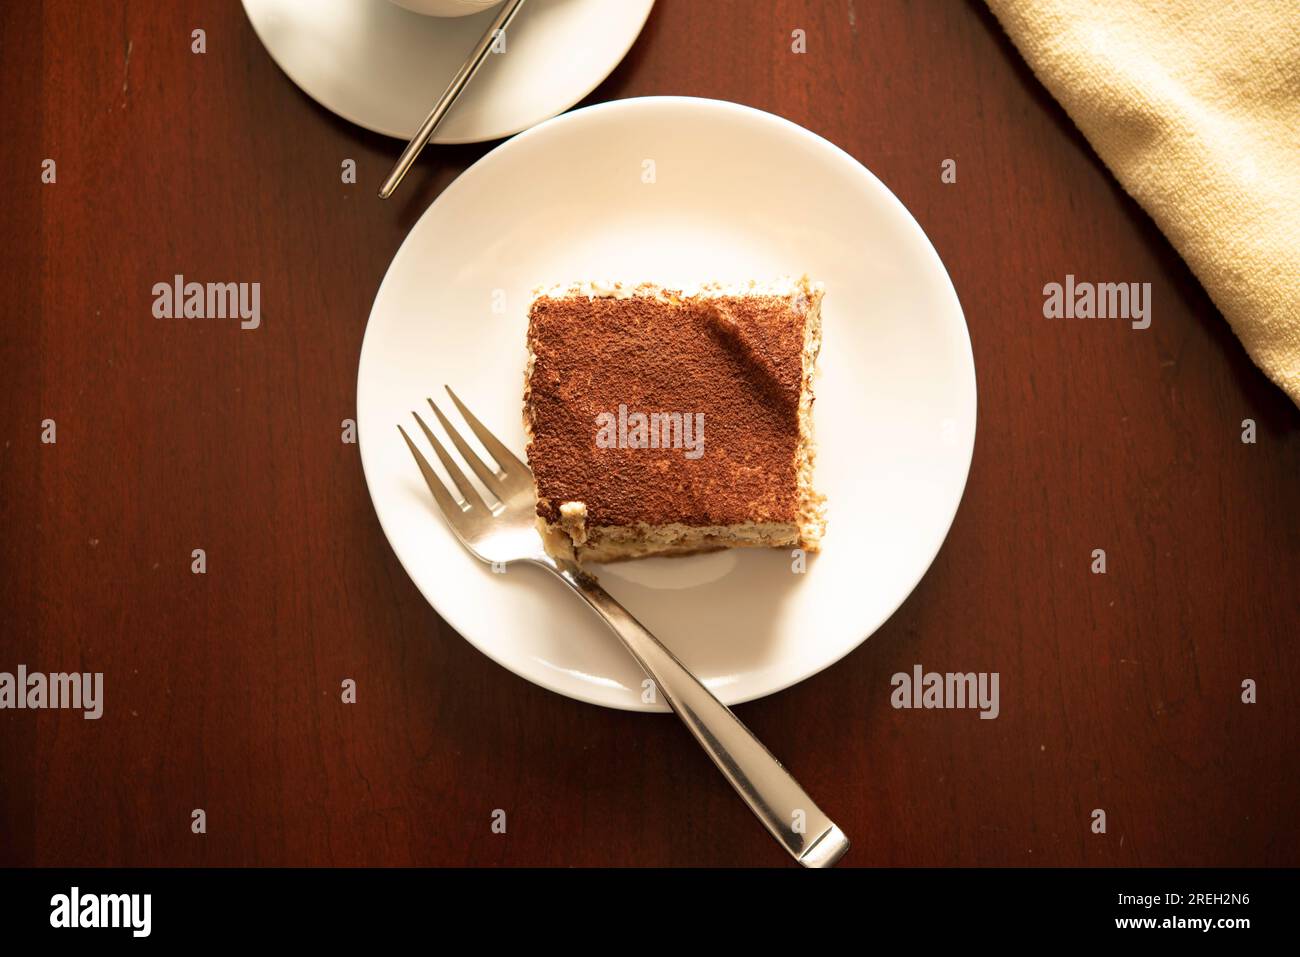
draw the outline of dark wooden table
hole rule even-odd
[[[546,692],[499,668],[451,631],[417,593],[386,544],[366,492],[356,446],[340,442],[340,422],[354,414],[357,358],[371,301],[392,255],[421,211],[492,144],[430,150],[391,204],[373,194],[400,147],[322,110],[277,70],[236,3],[46,3],[5,4],[0,26],[5,198],[0,347],[0,670],[104,671],[106,715],[96,722],[68,712],[0,711],[0,863],[60,864],[784,865],[787,861],[672,718],[609,712]],[[979,433],[966,497],[940,556],[909,600],[873,638],[828,672],[738,711],[855,841],[846,863],[860,865],[1299,864],[1300,411],[1254,367],[1205,293],[1143,211],[1122,192],[979,3],[767,0],[763,2],[660,0],[632,53],[587,102],[667,92],[736,100],[790,118],[837,143],[872,169],[914,213],[946,262],[967,313],[979,376]],[[175,275],[261,282],[263,328],[155,320],[152,286]],[[1152,283],[1153,326],[1043,320],[1042,285],[1065,277]],[[924,667],[1001,673],[1001,717],[890,708],[891,674]],[[358,185],[339,182],[344,158],[357,160]],[[343,678],[358,682],[357,704],[339,701]],[[193,28],[206,29],[207,54],[190,53]],[[807,31],[807,54],[789,52],[794,28]],[[207,574],[191,574],[192,549],[206,550]],[[41,184],[43,159],[57,160],[57,183]],[[1107,551],[1107,575],[1089,571],[1096,548]],[[957,160],[957,183],[941,183],[941,162]],[[206,810],[207,834],[190,832],[194,808]],[[1243,680],[1257,681],[1258,703],[1241,702]],[[507,811],[507,833],[491,832],[493,810]],[[41,443],[44,419],[56,420],[57,443]],[[1240,441],[1245,418],[1257,422],[1257,443]],[[1091,831],[1095,808],[1107,812],[1106,834]]]

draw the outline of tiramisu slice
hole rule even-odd
[[[530,305],[524,418],[529,440],[527,455],[536,481],[539,523],[550,554],[586,561],[603,561],[740,546],[778,546],[817,551],[824,528],[822,497],[813,491],[812,382],[820,340],[821,285],[806,278],[730,286],[711,285],[684,292],[652,285],[580,284],[541,291]]]

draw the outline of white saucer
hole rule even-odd
[[[525,445],[521,417],[527,305],[532,288],[586,278],[683,283],[807,274],[825,283],[824,340],[816,385],[817,485],[829,498],[829,525],[822,552],[798,575],[785,551],[748,550],[608,565],[596,570],[603,584],[657,635],[727,704],[770,694],[821,670],[852,650],[885,621],[913,589],[939,550],[961,499],[972,454],[976,417],[975,373],[966,323],[948,275],[921,228],[888,189],[854,159],[825,140],[783,119],[742,106],[711,100],[665,97],[615,101],[571,112],[507,140],[460,176],[426,211],[398,251],[376,296],[361,352],[358,387],[360,450],[369,490],[386,535],[411,578],[448,623],[490,657],[533,682],[578,699],[626,709],[657,710],[641,703],[642,674],[599,620],[559,583],[538,568],[518,567],[497,575],[465,553],[440,518],[396,427],[448,382],[493,432],[521,455]]]
[[[497,13],[495,8],[480,14],[454,18],[422,17],[385,0],[242,0],[255,31],[277,64],[303,91],[332,112],[369,130],[408,140]],[[508,136],[570,108],[603,81],[628,52],[648,17],[654,0],[528,0],[508,31],[506,52],[491,55],[434,136],[432,142],[448,144],[484,141]]]

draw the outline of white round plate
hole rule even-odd
[[[643,676],[614,636],[567,588],[537,567],[517,566],[500,575],[468,556],[442,521],[396,426],[449,383],[481,420],[522,457],[525,442],[521,418],[527,308],[534,287],[589,278],[681,284],[806,274],[825,283],[824,336],[816,385],[817,485],[828,497],[829,524],[822,551],[797,575],[786,550],[739,550],[611,564],[596,569],[601,582],[727,704],[782,690],[840,659],[880,626],[914,588],[940,548],[962,496],[972,454],[976,419],[975,374],[967,327],[948,274],[920,227],[888,189],[846,152],[789,121],[736,104],[693,98],[659,97],[616,101],[574,111],[521,134],[487,154],[444,191],[415,225],[393,260],[375,299],[360,358],[358,393],[360,450],[368,487],[384,531],[410,577],[449,624],[495,661],[539,685],[584,701],[633,710],[665,710],[641,701]]]
[[[453,18],[418,15],[386,0],[243,0],[244,8],[260,40],[283,71],[307,94],[337,115],[372,131],[406,140],[411,137],[498,12],[495,7],[483,13]],[[431,140],[449,145],[506,137],[570,108],[603,81],[628,52],[648,17],[654,0],[527,0],[507,32],[506,51],[490,56]]]

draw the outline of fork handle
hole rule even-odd
[[[809,867],[827,867],[836,863],[849,847],[848,839],[754,735],[681,662],[594,579],[573,562],[557,561],[555,570],[614,631],[693,736],[768,830],[800,864]]]

